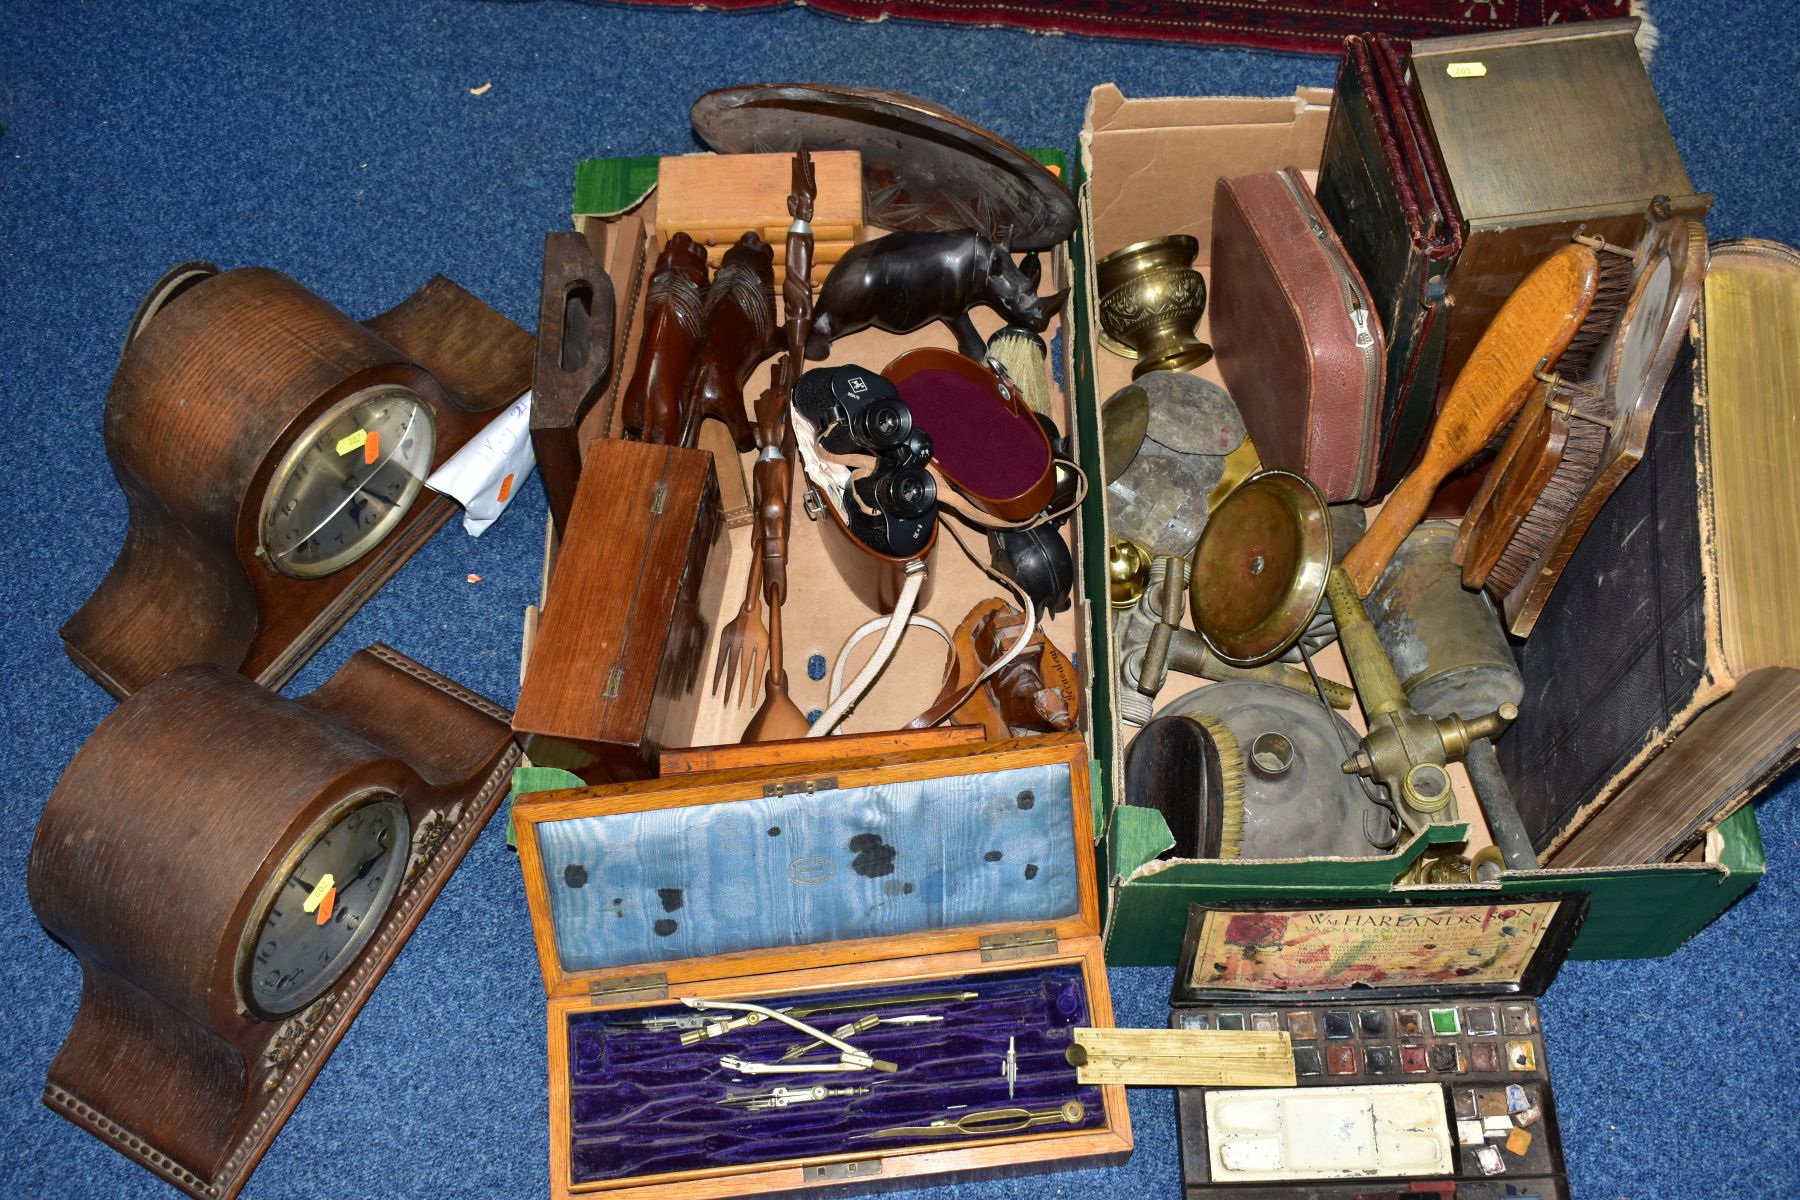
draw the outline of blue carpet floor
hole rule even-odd
[[[44,935],[27,908],[22,875],[36,818],[66,761],[113,704],[64,657],[55,631],[100,580],[122,538],[124,511],[101,450],[100,413],[123,329],[144,287],[185,257],[278,267],[356,315],[386,309],[436,271],[448,274],[528,327],[534,323],[541,234],[566,225],[572,165],[586,156],[690,150],[688,104],[706,88],[768,78],[885,85],[931,97],[1021,143],[1073,146],[1090,85],[1116,80],[1127,94],[1275,94],[1333,79],[1330,60],[905,25],[856,26],[797,10],[737,17],[563,3],[106,4],[14,0],[0,20],[0,389],[5,408],[0,582],[7,817],[0,842],[0,1194],[16,1197],[175,1195],[38,1104],[45,1069],[73,1014],[80,980],[73,958]],[[1681,953],[1663,961],[1571,964],[1548,996],[1546,1021],[1570,1177],[1580,1199],[1789,1196],[1800,1192],[1800,1015],[1795,918],[1800,912],[1800,788],[1790,783],[1760,805],[1770,877]],[[244,1195],[251,1197],[534,1197],[547,1191],[543,995],[516,864],[497,823],[488,829],[287,1126]],[[1800,242],[1800,27],[1779,0],[1725,6],[1657,0],[1664,40],[1652,74],[1697,187],[1718,193],[1711,232]],[[446,528],[311,665],[289,692],[315,687],[356,648],[381,639],[505,704],[515,700],[520,611],[536,589],[544,503],[535,485],[483,540]],[[1172,1095],[1144,1089],[1131,1098],[1138,1152],[1109,1172],[943,1188],[933,1197],[1178,1197]],[[1160,969],[1112,973],[1120,1024],[1160,1025],[1170,976]]]

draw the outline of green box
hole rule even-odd
[[[1212,187],[1217,178],[1296,165],[1311,170],[1318,165],[1330,92],[1299,88],[1293,97],[1126,99],[1113,85],[1101,85],[1093,91],[1073,177],[1082,215],[1072,245],[1073,335],[1065,352],[1083,468],[1091,479],[1102,479],[1098,432],[1103,370],[1116,378],[1123,362],[1095,344],[1097,301],[1091,265],[1099,256],[1135,241],[1174,232],[1194,233],[1207,255]],[[1104,806],[1100,852],[1105,888],[1107,960],[1114,965],[1174,965],[1190,903],[1262,899],[1349,900],[1416,890],[1393,883],[1431,845],[1462,841],[1467,825],[1435,826],[1391,856],[1351,859],[1157,861],[1156,855],[1174,842],[1160,812],[1121,805],[1122,743],[1116,722],[1106,570],[1107,522],[1103,491],[1095,487],[1082,510],[1079,561],[1091,625],[1081,659],[1091,677],[1090,708],[1096,804]],[[1654,957],[1670,954],[1757,882],[1766,868],[1754,811],[1747,805],[1708,836],[1703,850],[1690,860],[1651,865],[1509,872],[1493,889],[1496,895],[1589,890],[1593,906],[1570,955],[1576,959]]]

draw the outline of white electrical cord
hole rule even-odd
[[[852,650],[870,635],[888,626],[891,620],[890,616],[881,616],[870,620],[853,632],[840,649],[833,667],[829,685],[828,701],[835,701],[843,689],[843,678],[847,661]],[[949,648],[954,649],[953,636],[940,623],[929,617],[914,613],[907,618],[908,627],[925,628],[937,634]]]
[[[893,614],[888,620],[887,630],[869,661],[843,694],[836,698],[812,725],[806,737],[828,736],[846,718],[884,670],[897,648],[927,576],[924,560],[915,559],[907,563],[905,580]]]

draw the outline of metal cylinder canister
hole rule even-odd
[[[1366,598],[1365,607],[1394,666],[1412,708],[1434,719],[1454,714],[1471,719],[1523,699],[1523,682],[1499,619],[1487,594],[1463,588],[1460,568],[1450,560],[1457,527],[1446,521],[1425,522],[1407,537]]]

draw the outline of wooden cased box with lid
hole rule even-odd
[[[832,762],[700,772],[635,783],[524,794],[513,809],[521,862],[548,999],[551,1188],[553,1196],[729,1197],[824,1188],[915,1186],[934,1180],[1111,1165],[1128,1156],[1132,1142],[1123,1088],[1080,1085],[1064,1056],[1076,1026],[1111,1027],[1112,1009],[1100,943],[1087,751],[1079,737],[1063,736]],[[707,1007],[709,1002],[753,1003],[783,1010],[867,1054],[874,1066],[842,1069],[847,1056],[770,1017]],[[705,1025],[746,1022],[708,1037]]]

